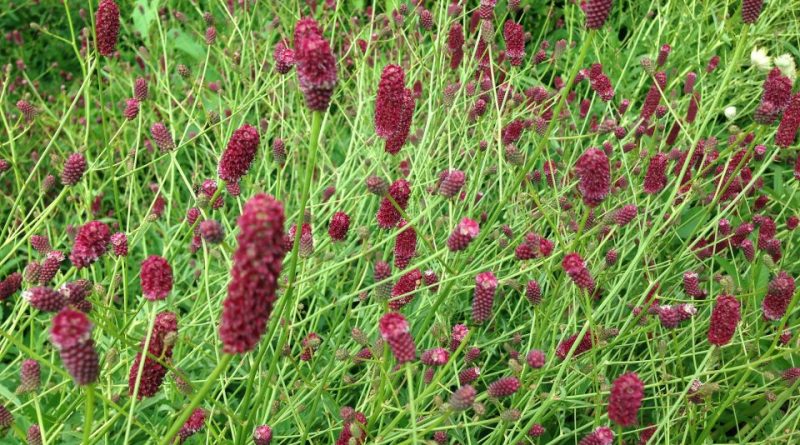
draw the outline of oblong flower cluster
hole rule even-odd
[[[479,235],[479,226],[477,222],[469,218],[463,218],[453,231],[447,241],[447,246],[449,250],[454,252],[466,249],[471,242],[473,240]]]
[[[576,167],[576,172],[580,180],[579,189],[585,204],[590,207],[595,207],[601,203],[609,193],[611,180],[609,160],[605,152],[596,148],[590,148],[579,158]]]
[[[70,254],[70,259],[74,266],[79,269],[88,266],[96,261],[107,252],[111,239],[110,229],[106,224],[99,221],[90,221],[81,227],[78,232],[75,239],[72,251]]]
[[[400,113],[404,106],[405,86],[405,73],[402,67],[398,65],[390,64],[383,69],[378,87],[375,107],[374,120],[376,134],[380,137],[385,139],[390,137],[398,128]]]
[[[101,0],[96,13],[95,20],[95,25],[97,37],[97,49],[100,54],[107,57],[112,55],[116,49],[120,25],[119,8],[114,0]]]
[[[614,98],[615,92],[610,80],[603,72],[602,64],[596,63],[590,67],[588,76],[592,90],[596,92],[604,102],[607,102]]]
[[[524,60],[525,54],[525,44],[524,29],[521,25],[516,23],[512,20],[507,20],[504,25],[503,30],[503,35],[506,46],[506,56],[512,66],[520,66]]]
[[[171,359],[174,344],[178,329],[177,315],[167,310],[156,315],[147,350],[147,354],[142,365],[142,352],[138,352],[129,373],[129,395],[134,395],[138,378],[139,382],[138,390],[136,394],[138,399],[154,396],[159,390],[168,370],[164,364]],[[144,350],[146,338],[140,344]],[[141,376],[139,380],[140,365],[142,367]]]
[[[393,228],[399,221],[402,216],[388,197],[384,197],[381,202],[376,217],[380,228],[385,229]],[[405,210],[407,206],[411,191],[409,182],[404,179],[398,179],[390,185],[388,192],[389,195],[401,209]]]
[[[143,294],[146,299],[153,301],[162,300],[166,298],[172,290],[173,282],[173,275],[171,266],[165,258],[155,255],[151,255],[142,262],[140,270],[140,280]]]
[[[520,388],[520,381],[515,377],[502,377],[493,382],[488,386],[487,391],[490,398],[501,398],[509,396],[515,393]]]
[[[296,23],[294,33],[294,56],[300,89],[304,95],[306,106],[313,111],[326,111],[329,106],[333,91],[338,80],[336,62],[328,42],[323,36],[318,24],[313,18],[307,17],[301,19]]]
[[[563,258],[562,262],[562,266],[565,271],[574,284],[580,288],[589,291],[594,290],[595,286],[595,282],[585,263],[578,253],[570,253]]]
[[[275,293],[284,255],[284,216],[283,205],[270,195],[260,193],[248,200],[237,222],[240,232],[237,238],[238,246],[234,256],[227,296],[223,304],[222,316],[219,331],[225,353],[243,353],[254,349],[264,332],[275,300]]]
[[[246,175],[250,168],[257,152],[258,146],[260,141],[260,137],[257,129],[249,124],[245,124],[233,133],[228,143],[227,147],[219,161],[218,170],[219,177],[223,180],[230,183],[238,183],[241,178]]]
[[[475,285],[472,306],[472,318],[474,323],[482,323],[486,321],[491,317],[495,294],[498,284],[498,280],[492,272],[484,272],[477,275],[475,279]]]
[[[333,241],[341,241],[346,238],[350,225],[350,217],[345,213],[340,211],[335,213],[330,220],[328,232]]]
[[[762,309],[763,317],[767,320],[776,321],[781,319],[785,315],[796,288],[794,279],[784,271],[780,271],[769,283],[767,293],[762,302]]]
[[[394,286],[391,292],[391,299],[389,302],[389,308],[396,311],[412,301],[415,295],[415,292],[421,283],[422,279],[422,274],[419,269],[413,269],[402,276]]]
[[[389,346],[396,361],[400,364],[412,361],[416,358],[416,348],[409,329],[409,325],[405,318],[400,314],[396,312],[390,312],[381,317],[379,324],[379,331],[381,336]]]
[[[622,375],[615,380],[612,385],[608,406],[608,413],[609,419],[623,427],[633,426],[636,423],[638,411],[641,406],[644,395],[644,385],[636,373],[631,372]]]
[[[598,29],[602,27],[608,18],[613,2],[612,0],[589,0],[581,5],[586,15],[585,25],[587,29]]]
[[[65,308],[53,318],[50,333],[50,340],[59,351],[62,361],[67,371],[78,385],[82,386],[94,383],[99,375],[99,359],[91,335],[93,325],[84,313],[67,308]]]
[[[65,162],[61,175],[61,181],[63,185],[68,186],[77,184],[83,176],[87,168],[87,162],[85,156],[81,153],[72,153]]]
[[[397,227],[399,232],[395,239],[394,252],[394,264],[397,269],[405,269],[416,254],[417,240],[417,235],[415,229],[405,221],[401,219]]]
[[[735,332],[737,326],[741,318],[741,306],[738,300],[734,296],[724,294],[717,297],[712,313],[708,333],[708,340],[712,345],[722,346],[730,342]]]

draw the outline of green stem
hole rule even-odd
[[[84,424],[83,429],[83,436],[82,445],[88,445],[90,442],[90,438],[93,420],[95,399],[94,388],[94,384],[89,384],[85,389],[86,392],[85,403]]]
[[[197,392],[188,405],[175,420],[161,442],[161,445],[169,445],[180,429],[193,412],[200,404],[203,399],[215,383],[217,379],[228,367],[233,357],[231,354],[224,354],[221,361],[217,365],[198,392]]]

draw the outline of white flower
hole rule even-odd
[[[777,57],[776,57],[774,61],[776,66],[779,68],[783,75],[788,76],[793,82],[796,77],[796,67],[795,62],[793,58],[790,54],[783,54]]]
[[[759,48],[753,48],[750,55],[751,65],[762,71],[770,71],[772,63],[771,58],[767,54],[766,50]]]
[[[735,118],[737,114],[737,108],[733,106],[729,106],[724,109],[724,114],[727,119],[731,120],[735,119]]]

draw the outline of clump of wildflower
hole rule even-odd
[[[224,228],[220,222],[209,219],[201,222],[198,226],[198,231],[205,242],[213,245],[221,243],[224,240],[225,232]]]
[[[405,88],[403,98],[403,106],[399,109],[399,113],[395,130],[391,135],[386,138],[384,149],[388,153],[393,155],[398,153],[407,140],[411,125],[416,101],[411,90]]]
[[[464,172],[459,170],[449,170],[440,175],[440,183],[438,189],[440,195],[446,198],[452,198],[458,195],[465,183],[466,177]]]
[[[449,29],[447,42],[448,46],[448,51],[450,54],[450,68],[454,70],[458,67],[463,59],[464,53],[463,51],[464,39],[463,29],[461,25],[457,23],[453,23]]]
[[[134,120],[138,115],[140,110],[139,107],[139,101],[134,98],[126,99],[126,105],[123,113],[124,117],[128,120]]]
[[[61,293],[51,288],[45,286],[28,289],[22,293],[22,298],[28,302],[33,308],[43,312],[58,312],[64,307],[65,303],[64,299]]]
[[[621,426],[626,427],[634,425],[637,420],[637,415],[644,396],[644,385],[636,373],[631,372],[622,375],[613,382],[608,405],[608,413],[609,419]]]
[[[717,297],[714,308],[712,312],[708,335],[709,342],[718,346],[722,346],[730,342],[735,332],[737,326],[741,318],[741,307],[739,301],[733,296],[724,294]]]
[[[783,117],[780,122],[775,138],[776,145],[783,148],[789,147],[794,142],[798,129],[800,129],[800,93],[796,93],[792,98],[784,113]]]
[[[615,93],[614,89],[609,78],[605,75],[601,64],[597,63],[591,66],[588,75],[592,90],[596,92],[604,102],[607,102],[614,98]]]
[[[747,24],[754,24],[757,20],[761,12],[763,4],[763,0],[742,0],[742,7],[741,11],[742,17],[743,22]]]
[[[535,305],[541,303],[541,289],[539,283],[535,280],[531,280],[527,282],[526,287],[525,295],[529,302]]]
[[[564,360],[578,338],[578,334],[576,333],[561,341],[556,348],[556,355],[560,360]],[[593,342],[591,333],[587,331],[583,336],[577,346],[572,356],[575,357],[588,351],[592,348]]]
[[[408,323],[402,315],[396,312],[390,312],[381,317],[379,324],[379,329],[381,336],[388,344],[396,360],[400,364],[412,361],[416,358],[416,348],[410,332]]]
[[[295,64],[295,57],[293,49],[288,48],[285,40],[282,40],[277,43],[273,52],[273,57],[275,70],[280,74],[287,74]]]
[[[395,239],[394,252],[394,265],[399,269],[403,269],[408,266],[409,262],[416,255],[417,237],[415,229],[405,221],[401,219],[399,222],[397,227],[399,232]]]
[[[59,351],[62,360],[66,369],[76,383],[81,386],[87,385],[95,382],[99,374],[99,360],[91,335],[93,325],[85,314],[65,307],[53,318],[50,333],[50,340]]]
[[[650,160],[644,180],[644,191],[648,194],[656,194],[663,190],[666,186],[667,181],[666,172],[666,167],[668,160],[667,154],[661,153],[656,153]]]
[[[117,42],[120,25],[119,9],[114,0],[101,0],[96,13],[95,20],[95,25],[97,37],[97,49],[100,54],[107,57],[112,55],[116,49]]]
[[[19,272],[15,272],[4,278],[0,283],[0,302],[1,302],[11,296],[21,288],[23,277]]]
[[[227,297],[223,304],[222,318],[219,330],[224,353],[243,353],[254,349],[264,332],[275,300],[275,294],[285,252],[284,247],[284,218],[283,205],[271,196],[262,193],[256,195],[245,204],[243,211],[237,222],[240,232],[237,238],[238,246],[233,258],[233,263]]]
[[[570,278],[579,288],[590,291],[595,288],[595,282],[582,258],[576,253],[567,254],[562,261],[562,267]]]
[[[536,349],[532,349],[534,350],[529,351],[526,357],[526,361],[528,365],[532,368],[538,369],[543,367],[546,361],[546,357],[543,351]]]

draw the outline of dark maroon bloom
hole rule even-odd
[[[613,382],[608,404],[608,418],[623,427],[633,426],[637,420],[637,415],[640,408],[644,394],[644,385],[636,373],[631,372],[622,375]]]
[[[541,289],[539,283],[535,280],[530,280],[526,285],[526,289],[525,293],[526,297],[530,303],[535,305],[541,303]]]
[[[463,218],[451,234],[447,241],[447,245],[449,250],[454,252],[466,249],[472,240],[476,238],[479,232],[479,227],[477,222],[468,218]]]
[[[556,355],[560,360],[564,360],[571,349],[577,340],[578,334],[576,333],[561,341],[558,345],[556,351]],[[593,342],[591,333],[587,331],[582,337],[573,354],[572,357],[575,357],[588,351],[592,348]]]
[[[781,270],[772,280],[769,284],[767,293],[762,303],[762,311],[763,315],[766,320],[776,321],[781,319],[785,315],[796,288],[794,279],[785,272]]]
[[[399,221],[401,216],[390,200],[384,196],[377,214],[378,226],[384,229],[389,229],[395,226]],[[411,191],[409,182],[404,179],[398,179],[389,187],[388,194],[401,209],[405,210],[407,206]]]
[[[391,267],[388,263],[378,260],[375,264],[373,270],[373,278],[376,283],[387,280],[387,281],[377,286],[375,290],[376,292],[376,296],[381,299],[385,299],[390,296],[393,286],[387,279],[391,276]]]
[[[188,208],[185,219],[187,224],[191,226],[195,225],[195,224],[201,216],[201,214],[200,209],[196,207]]]
[[[688,295],[693,297],[697,299],[704,299],[707,293],[699,288],[699,277],[697,273],[688,271],[683,274],[683,280],[684,292]]]
[[[396,126],[395,131],[386,139],[384,148],[386,152],[393,155],[398,153],[405,143],[406,143],[412,122],[415,104],[416,102],[411,90],[405,88],[403,99],[403,106],[399,111],[399,115]]]
[[[800,127],[800,92],[794,95],[793,95],[789,104],[785,111],[782,119],[779,125],[775,138],[775,142],[779,147],[786,148],[790,146],[794,142],[797,132]]]
[[[105,224],[99,221],[90,221],[81,227],[76,236],[70,258],[75,267],[79,269],[88,266],[96,261],[108,251],[111,236],[109,227]]]
[[[16,105],[25,118],[26,122],[31,122],[35,117],[38,113],[35,107],[25,100],[19,100]]]
[[[328,42],[323,36],[318,24],[313,18],[307,17],[299,20],[296,24],[294,32],[294,54],[300,88],[304,95],[306,104],[312,111],[327,111],[333,91],[338,80],[336,62]]]
[[[260,425],[255,428],[253,435],[253,438],[255,445],[270,445],[272,438],[272,431],[269,425]]]
[[[394,263],[395,267],[401,270],[408,266],[411,259],[416,255],[417,235],[414,228],[401,219],[397,227],[399,232],[395,239],[394,252]]]
[[[285,143],[281,138],[277,138],[273,140],[272,146],[273,156],[276,163],[280,165],[284,165],[286,161],[286,154]]]
[[[135,120],[139,113],[139,101],[133,98],[126,100],[126,106],[123,113],[124,117],[128,120]]]
[[[314,249],[312,226],[308,223],[303,223],[298,248],[298,255],[303,258],[307,258],[313,255]],[[289,230],[286,240],[285,250],[288,252],[293,249],[296,233],[296,224],[292,224]]]
[[[214,245],[221,243],[224,239],[225,235],[225,230],[221,223],[215,220],[203,220],[198,227],[198,231],[205,242]]]
[[[451,56],[450,63],[450,69],[456,69],[460,64],[464,55],[463,49],[464,39],[463,29],[461,25],[457,23],[453,23],[450,28],[448,34],[448,50]]]
[[[295,64],[295,58],[293,49],[288,48],[285,40],[281,40],[276,45],[273,53],[273,57],[275,69],[279,74],[287,74]]]
[[[20,290],[23,278],[19,272],[15,272],[4,278],[0,283],[0,302],[6,299],[12,295],[19,290]]]
[[[162,152],[166,152],[171,150],[175,148],[175,144],[172,137],[171,133],[163,123],[157,122],[152,125],[150,129],[151,135],[156,144]]]
[[[459,348],[463,341],[469,333],[467,326],[460,324],[456,324],[452,329],[450,343],[450,351],[455,352]]]
[[[491,20],[494,16],[494,9],[498,0],[480,0],[480,4],[479,8],[477,12],[478,16],[481,20]]]
[[[577,445],[613,445],[615,435],[611,429],[607,427],[598,427],[591,433],[583,438]]]
[[[116,49],[117,42],[120,25],[119,9],[116,3],[112,0],[101,0],[96,13],[95,21],[95,25],[97,37],[97,49],[100,54],[107,57],[112,55]]]
[[[157,314],[151,334],[146,356],[141,371],[141,377],[136,395],[139,399],[156,395],[168,371],[164,365],[172,356],[173,346],[178,329],[177,317],[174,313],[166,311]],[[142,352],[138,352],[129,373],[129,395],[133,395],[136,388],[136,383],[139,378],[139,371],[142,361]],[[142,339],[140,345],[144,350],[146,339]]]
[[[57,291],[51,288],[42,286],[44,287],[35,287],[27,290],[22,293],[22,298],[26,300],[31,306],[40,311],[45,312],[59,312],[65,305],[64,297]]]
[[[189,417],[179,431],[178,435],[179,439],[179,443],[183,443],[190,437],[201,430],[205,424],[206,412],[201,408],[196,408]]]
[[[742,17],[743,22],[747,24],[752,24],[756,22],[761,12],[763,4],[763,0],[742,0],[742,7],[741,11]]]
[[[613,4],[613,0],[588,0],[581,5],[586,15],[585,25],[588,30],[601,28],[607,20]]]
[[[640,118],[643,121],[649,121],[650,117],[655,113],[661,99],[662,94],[666,88],[667,77],[665,72],[657,72],[654,76],[654,81],[649,90],[642,107]]]
[[[37,391],[41,383],[40,365],[36,360],[30,359],[25,359],[22,363],[20,371],[20,383],[16,391],[19,394]]]
[[[783,75],[779,68],[776,67],[771,70],[764,82],[763,87],[763,92],[760,103],[756,110],[754,117],[755,121],[762,124],[770,124],[777,118],[780,113],[784,111],[791,100],[792,94],[792,80],[788,77]]]
[[[31,246],[39,253],[45,255],[51,250],[51,246],[49,240],[47,236],[37,235],[31,235],[30,240]]]
[[[356,412],[344,418],[344,425],[342,430],[336,440],[335,445],[363,445],[366,440],[366,435],[365,431],[367,426],[367,420],[365,415],[361,412]]]
[[[215,27],[213,26],[209,26],[206,30],[205,35],[205,39],[206,45],[211,46],[212,44],[213,46],[216,41],[217,35],[217,31]]]
[[[140,102],[145,101],[148,97],[148,86],[147,81],[143,78],[140,77],[135,80],[134,87],[134,98]]]
[[[391,292],[391,301],[389,301],[389,308],[392,310],[398,310],[412,301],[415,296],[415,293],[420,284],[422,279],[422,275],[419,269],[413,269],[402,276],[394,286]]]
[[[800,367],[793,367],[785,370],[781,375],[781,377],[787,384],[792,385],[800,378]]]
[[[172,289],[173,283],[173,277],[172,268],[165,258],[155,255],[151,255],[142,262],[140,270],[140,278],[143,294],[146,299],[153,301],[165,299]]]
[[[662,191],[666,186],[667,181],[666,170],[668,159],[667,155],[663,153],[656,153],[650,160],[644,179],[644,192],[648,194],[656,194]]]
[[[428,9],[420,8],[418,13],[420,26],[425,30],[431,30],[433,26],[433,18],[432,14]]]
[[[448,403],[451,408],[457,411],[463,411],[470,408],[474,403],[477,392],[472,386],[465,384],[451,394]]]
[[[61,180],[62,184],[68,186],[77,184],[85,173],[87,168],[87,163],[86,159],[82,153],[72,153],[65,162],[61,175]]]
[[[543,351],[534,349],[528,352],[526,357],[526,361],[529,366],[533,368],[542,368],[546,361],[546,357]]]
[[[405,74],[401,66],[390,64],[385,67],[382,73],[378,87],[376,100],[374,120],[375,124],[375,130],[379,137],[387,139],[398,130],[404,104],[405,90]]]
[[[405,318],[400,314],[396,312],[390,312],[381,317],[379,324],[379,329],[381,336],[389,345],[396,360],[400,364],[412,361],[416,358],[416,348],[412,337],[409,331],[409,325]]]
[[[222,319],[219,330],[225,354],[243,353],[254,349],[264,332],[275,300],[275,294],[285,252],[284,247],[284,218],[283,205],[271,196],[263,193],[256,195],[247,202],[242,213],[237,222],[240,232],[237,238],[238,246],[233,258],[233,264],[227,297],[223,304]]]
[[[442,366],[448,362],[450,355],[447,349],[438,347],[436,348],[429,349],[423,352],[420,358],[422,363],[428,366]]]
[[[605,152],[596,148],[589,148],[578,160],[576,166],[576,172],[579,177],[580,181],[578,188],[586,205],[591,207],[595,207],[603,201],[610,191],[610,165],[609,160]]]
[[[465,182],[466,177],[464,172],[459,170],[450,170],[445,172],[444,178],[442,178],[438,188],[439,194],[447,198],[456,197],[461,190]]]
[[[0,404],[0,436],[4,436],[6,433],[6,431],[12,427],[14,423],[14,418],[10,411],[4,406],[6,405]]]
[[[737,325],[741,318],[741,307],[739,301],[733,296],[724,294],[717,297],[715,305],[711,315],[711,319],[708,334],[708,339],[710,343],[718,346],[722,346],[730,342],[735,332]]]
[[[231,183],[238,183],[241,178],[249,171],[256,154],[260,140],[258,131],[255,127],[245,124],[233,133],[228,143],[227,147],[219,161],[218,170],[219,177],[225,181]]]
[[[615,92],[610,80],[603,72],[602,65],[598,63],[591,65],[588,76],[592,90],[596,92],[604,102],[610,101],[614,96]]]
[[[480,375],[480,368],[475,367],[465,369],[459,373],[458,377],[460,385],[465,385],[470,383],[476,380]]]
[[[492,272],[484,272],[477,275],[475,279],[475,285],[472,306],[472,318],[474,323],[482,323],[486,321],[491,317],[495,294],[498,283],[498,280]]]
[[[625,205],[619,209],[615,212],[613,217],[614,223],[620,226],[624,226],[628,224],[637,216],[638,212],[638,208],[634,205]]]
[[[570,278],[579,288],[591,291],[595,288],[595,282],[581,257],[576,253],[570,253],[563,258],[562,263],[562,267]]]
[[[118,257],[127,256],[128,252],[128,242],[126,234],[122,232],[117,232],[110,237],[110,242],[113,248],[113,254]]]
[[[512,20],[507,20],[504,25],[503,34],[506,46],[506,56],[512,66],[520,66],[524,60],[525,54],[525,45],[524,28]]]
[[[487,392],[489,397],[497,399],[509,396],[515,393],[520,388],[520,381],[515,377],[503,377],[488,385]]]
[[[605,259],[605,261],[608,266],[613,266],[617,261],[618,257],[618,253],[615,249],[611,249],[606,252]]]
[[[329,235],[333,241],[341,241],[346,238],[350,224],[350,218],[345,212],[336,212],[332,217],[329,224],[329,229],[328,231]]]
[[[670,45],[666,44],[663,44],[659,50],[659,53],[657,59],[657,67],[661,67],[666,63],[668,55],[670,54],[671,50],[672,49]]]
[[[39,284],[43,285],[49,283],[55,276],[59,270],[62,263],[66,256],[60,251],[49,251],[42,263],[39,272]]]
[[[99,374],[99,363],[98,356],[91,338],[91,333],[93,325],[84,313],[65,308],[53,318],[50,333],[50,340],[60,352],[61,358],[67,371],[78,385],[87,385],[95,382]]]

